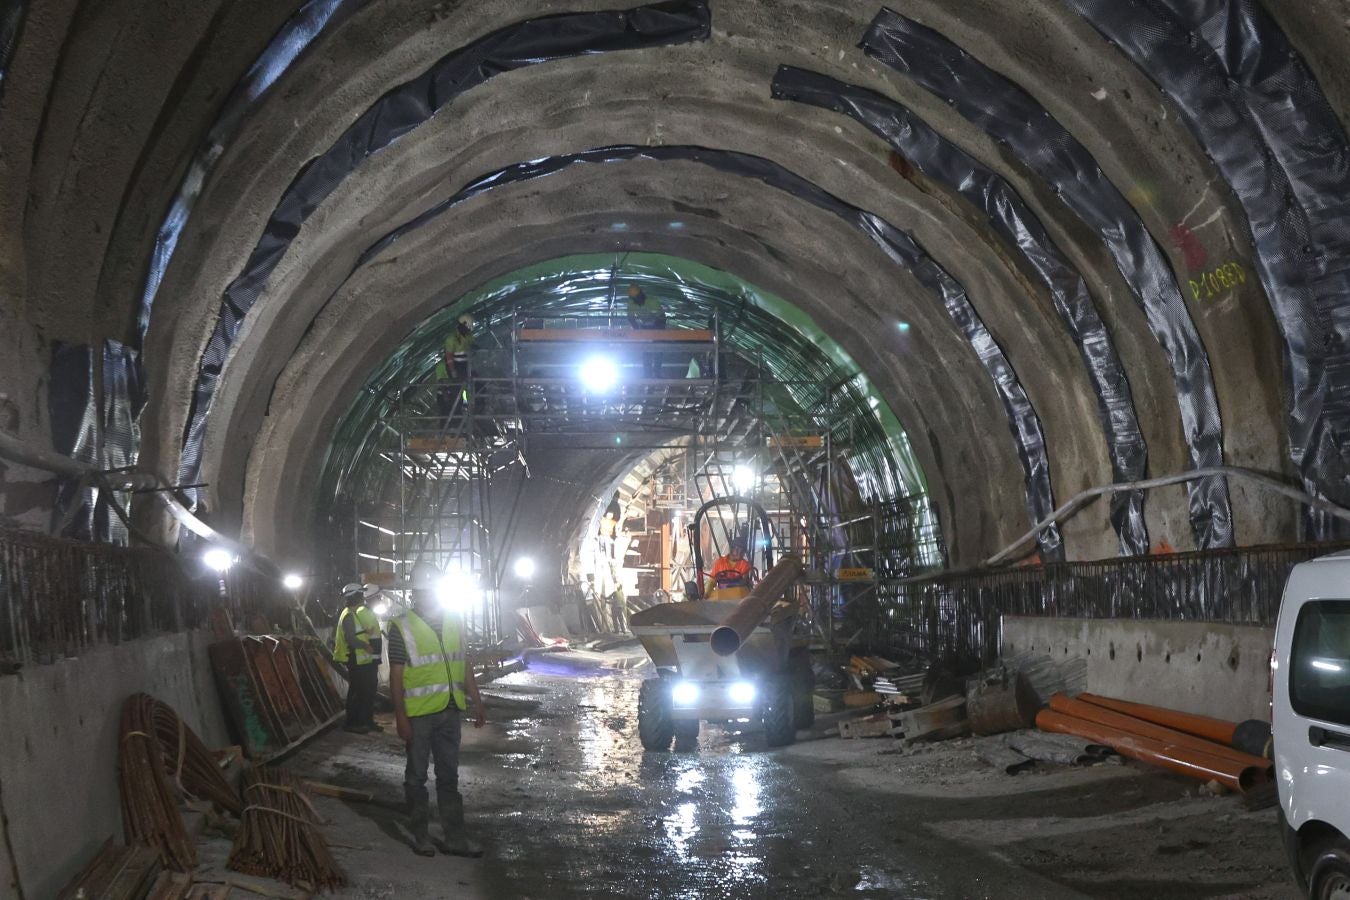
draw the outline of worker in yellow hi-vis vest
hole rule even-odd
[[[437,390],[437,404],[442,414],[450,415],[458,402],[468,403],[468,382],[470,374],[469,360],[473,339],[473,318],[468,315],[461,315],[457,321],[455,327],[445,339],[443,351],[434,371],[434,377],[439,386]]]
[[[443,833],[440,849],[446,854],[481,857],[483,849],[467,836],[462,795],[458,791],[458,761],[461,738],[461,715],[473,705],[475,728],[485,724],[484,708],[467,655],[461,614],[456,610],[454,597],[443,596],[442,573],[428,563],[417,563],[410,582],[413,609],[390,622],[388,630],[391,693],[399,736],[406,744],[405,793],[416,854],[428,856],[436,854],[429,833],[429,800],[426,785],[429,762],[434,759],[438,811]]]
[[[333,653],[335,661],[346,665],[348,674],[345,731],[361,734],[384,730],[373,721],[374,701],[378,684],[378,672],[382,651],[382,636],[378,619],[368,605],[368,601],[379,593],[379,587],[351,582],[343,588],[342,596],[344,604],[336,629]]]

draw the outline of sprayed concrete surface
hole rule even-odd
[[[1039,654],[1060,662],[1075,657],[1086,661],[1086,688],[1089,692],[1237,721],[1270,718],[1269,664],[1274,632],[1270,627],[1209,622],[1002,616],[1001,654]]]
[[[323,802],[353,881],[342,897],[642,898],[877,897],[899,898],[1042,897],[1292,897],[1271,809],[1249,814],[1235,798],[1199,796],[1193,782],[1127,765],[1074,769],[1053,766],[1010,777],[978,760],[976,739],[964,739],[909,753],[891,739],[852,741],[824,737],[771,753],[755,731],[704,724],[697,748],[663,754],[643,753],[636,735],[636,695],[644,671],[597,670],[585,676],[522,672],[493,685],[488,727],[466,731],[461,778],[472,824],[488,852],[482,861],[413,856],[399,814],[377,806]],[[336,731],[293,758],[291,765],[310,777],[373,791],[393,801],[401,797],[402,749],[391,730],[383,736],[359,737]]]

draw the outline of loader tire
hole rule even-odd
[[[651,751],[669,751],[675,732],[675,724],[671,716],[671,705],[669,687],[659,678],[645,680],[640,687],[638,705],[638,727],[639,737],[644,749]]]
[[[799,730],[810,728],[814,724],[815,716],[814,700],[815,676],[810,663],[809,649],[804,647],[791,650],[788,665],[788,674],[793,683],[794,711],[794,725]]]
[[[796,732],[795,722],[794,683],[790,677],[779,677],[769,681],[766,685],[766,690],[761,709],[761,714],[767,745],[771,747],[779,747],[789,745],[795,740]]]

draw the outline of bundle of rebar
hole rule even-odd
[[[223,776],[212,754],[192,730],[186,726],[171,707],[146,694],[133,694],[125,703],[122,711],[119,762],[119,775],[124,825],[128,840],[157,849],[164,866],[178,872],[190,871],[196,863],[195,845],[186,832],[179,805],[188,798],[208,801],[238,815],[244,805]]]
[[[228,862],[228,868],[247,874],[275,878],[309,891],[339,888],[347,884],[346,876],[337,864],[320,829],[321,822],[302,785],[286,769],[260,767],[245,773],[244,795],[246,803]]]

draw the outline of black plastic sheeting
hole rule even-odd
[[[987,216],[989,226],[1022,256],[1048,290],[1058,315],[1079,350],[1097,395],[1099,416],[1108,447],[1115,482],[1142,480],[1147,474],[1147,449],[1139,427],[1127,377],[1110,335],[1081,276],[1056,245],[1022,197],[1004,179],[942,136],[908,108],[875,92],[814,72],[783,65],[777,71],[772,85],[773,97],[829,109],[849,116],[883,139],[925,175],[959,194]],[[1114,494],[1110,516],[1124,556],[1149,553],[1149,539],[1143,513],[1144,492]]]
[[[863,231],[883,252],[944,303],[944,308],[980,358],[1004,405],[1026,480],[1028,513],[1032,522],[1048,517],[1054,508],[1049,462],[1040,421],[1008,360],[979,317],[962,286],[909,235],[879,217],[850,204],[768,159],[738,152],[679,145],[645,147],[619,145],[524,162],[492,172],[472,182],[452,196],[382,237],[361,254],[356,267],[362,266],[399,239],[460,204],[500,187],[535,180],[584,164],[600,164],[636,160],[664,162],[679,161],[700,164],[728,174],[754,179],[834,214]],[[1048,561],[1063,559],[1063,546],[1057,527],[1048,527],[1039,536],[1041,558]]]
[[[105,470],[132,468],[136,464],[140,443],[139,415],[146,401],[145,384],[139,354],[134,348],[111,340],[105,340],[103,344],[100,427],[100,467]],[[107,504],[100,504],[96,511],[95,531],[98,538],[124,544],[130,542],[127,527],[117,515],[109,515]],[[124,503],[125,508],[132,504],[129,500]]]
[[[144,382],[138,353],[132,348],[111,340],[104,341],[98,356],[90,346],[53,342],[48,391],[48,413],[53,447],[57,452],[105,471],[131,468],[135,464],[139,446],[139,429],[136,420],[145,402]],[[57,496],[54,506],[53,531],[67,538],[126,544],[130,538],[125,525],[114,513],[95,485],[81,484],[78,478],[57,479]]]
[[[93,353],[90,346],[53,341],[52,345],[48,389],[48,417],[53,448],[56,452],[88,464],[98,464],[98,411]],[[91,488],[76,478],[61,478],[57,480],[52,528],[53,532],[65,537],[88,540],[93,538],[93,512],[96,499]]]
[[[1196,0],[1121,4],[1115,0],[1069,0],[1068,4],[1142,69],[1172,100],[1243,206],[1256,250],[1256,266],[1284,338],[1290,456],[1308,492],[1350,506],[1350,256],[1350,154],[1344,129],[1313,76],[1270,15],[1250,0]],[[1308,536],[1319,540],[1350,534],[1343,520],[1309,511]]]
[[[155,299],[188,218],[212,169],[254,105],[322,31],[337,24],[365,5],[369,0],[309,0],[281,28],[232,92],[190,164],[158,232],[138,312],[137,337],[143,343],[149,325]]]
[[[9,66],[21,35],[27,12],[28,4],[22,0],[1,0],[0,5],[0,96],[2,98]]]
[[[307,163],[292,182],[266,224],[263,235],[242,271],[225,291],[215,329],[200,362],[185,434],[179,472],[180,484],[197,481],[209,407],[224,363],[250,309],[266,287],[268,279],[309,216],[362,162],[430,119],[457,96],[499,74],[535,64],[568,57],[672,45],[707,39],[712,24],[706,0],[672,0],[626,10],[563,14],[524,21],[499,30],[442,57],[425,73],[391,90],[363,113],[323,155]],[[186,492],[195,499],[195,489]]]
[[[1129,204],[1082,145],[1029,94],[938,33],[885,8],[876,17],[860,45],[865,52],[929,90],[1019,156],[1022,162],[1052,185],[1061,200],[1100,236],[1139,302],[1154,335],[1167,355],[1174,379],[1192,468],[1223,465],[1222,425],[1207,356],[1165,256]],[[1232,546],[1234,535],[1226,480],[1208,477],[1188,483],[1191,522],[1197,547],[1207,549]]]

